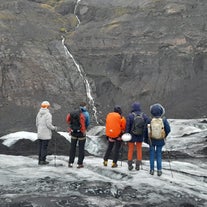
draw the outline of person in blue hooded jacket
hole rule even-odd
[[[80,105],[80,109],[82,112],[85,118],[85,125],[87,130],[90,124],[90,116],[88,111],[87,110],[86,105],[88,105],[84,102],[81,102]]]
[[[145,130],[147,122],[149,119],[147,115],[141,111],[141,107],[139,102],[136,102],[132,104],[132,108],[130,113],[128,114],[127,118],[126,129],[126,133],[130,133],[132,138],[131,139],[128,143],[128,169],[131,170],[133,169],[133,158],[134,148],[136,148],[136,158],[135,169],[139,171],[142,159],[142,144]],[[133,124],[135,116],[139,115],[143,120],[143,127],[140,134],[134,134],[132,131]]]
[[[161,104],[157,103],[150,106],[150,110],[152,117],[148,123],[149,124],[151,124],[152,119],[155,118],[162,118],[163,123],[164,127],[164,136],[159,138],[156,138],[150,137],[152,132],[149,132],[153,129],[148,128],[146,129],[145,133],[145,142],[149,144],[150,158],[150,174],[153,175],[154,175],[154,164],[155,158],[156,156],[157,168],[157,175],[160,176],[162,175],[162,149],[165,144],[165,139],[170,132],[170,126],[166,118],[164,117],[165,111],[164,107]]]

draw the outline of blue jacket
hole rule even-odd
[[[150,107],[150,111],[152,115],[152,117],[158,118],[163,116],[165,114],[165,110],[164,107],[160,104],[155,104]],[[164,146],[165,144],[165,139],[149,139],[148,135],[148,131],[146,127],[145,134],[145,139],[144,141],[149,144],[151,145],[151,144],[155,146]],[[164,128],[166,134],[166,138],[167,136],[170,132],[171,131],[170,126],[166,118],[164,116],[163,120]],[[151,120],[151,119],[146,123],[150,124]]]
[[[86,108],[84,107],[80,107],[81,110],[85,118],[85,122],[86,130],[90,124],[90,116]]]
[[[132,124],[133,126],[134,117],[133,113],[136,113],[138,115],[142,114],[142,116],[145,122],[145,129],[146,127],[146,123],[147,123],[149,119],[146,114],[145,114],[141,111],[140,104],[137,102],[136,102],[132,104],[132,108],[131,113],[128,114],[127,118],[126,129],[126,133],[130,133],[132,136],[132,138],[130,142],[143,142],[144,132],[143,135],[135,135],[132,133],[131,132]]]

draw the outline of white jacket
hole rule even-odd
[[[52,116],[50,112],[49,113],[49,109],[45,108],[40,108],[40,109],[37,115],[36,120],[36,125],[37,129],[38,139],[47,140],[51,139],[52,137],[52,130],[55,130],[56,128],[52,123]]]

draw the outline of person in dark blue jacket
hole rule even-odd
[[[136,148],[136,158],[135,169],[139,171],[142,159],[142,145],[144,134],[144,129],[146,126],[146,124],[149,119],[146,114],[141,111],[140,103],[138,102],[136,102],[132,104],[132,108],[130,113],[128,114],[127,118],[126,129],[126,133],[130,133],[132,138],[128,143],[128,169],[131,170],[133,169],[133,158],[134,148]],[[143,119],[143,132],[140,133],[142,134],[136,135],[135,135],[132,131],[133,122],[136,115],[140,115]]]
[[[149,131],[153,129],[150,129],[148,126],[147,129],[145,132],[145,142],[149,144],[150,158],[150,174],[153,175],[154,175],[154,161],[156,156],[157,168],[157,175],[160,176],[162,175],[162,148],[165,144],[165,139],[170,132],[170,126],[166,118],[164,117],[165,111],[164,107],[161,104],[157,103],[150,106],[150,110],[152,117],[152,118],[148,123],[150,125],[153,118],[163,118],[162,119],[164,126],[164,137],[156,138],[152,138],[150,133],[153,133]]]

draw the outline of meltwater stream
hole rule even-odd
[[[83,79],[84,84],[86,88],[86,93],[89,100],[89,104],[90,104],[94,112],[93,114],[96,122],[98,125],[97,110],[95,106],[94,97],[93,99],[91,87],[84,71],[81,67],[76,61],[73,56],[69,51],[65,45],[64,43],[65,39],[62,35],[62,43],[64,47],[65,53],[67,58],[71,58],[73,61],[81,78]]]
[[[73,56],[65,45],[65,39],[62,35],[61,37],[62,39],[62,45],[63,45],[66,57],[67,58],[71,58],[73,61],[80,76],[83,80],[86,90],[87,97],[89,100],[89,104],[92,108],[93,112],[93,115],[97,124],[98,124],[97,111],[96,107],[95,106],[94,97],[93,99],[91,87],[84,71],[82,67],[78,64]],[[77,0],[74,9],[74,15],[76,16],[78,23],[76,27],[77,28],[79,27],[80,21],[77,15],[76,14],[77,7],[81,0]]]
[[[89,100],[89,104],[90,104],[94,112],[93,114],[96,122],[98,125],[97,110],[95,106],[94,97],[93,99],[91,87],[85,73],[83,69],[76,61],[73,56],[65,45],[64,43],[65,39],[62,35],[62,42],[65,52],[67,58],[71,58],[73,61],[81,78],[82,78],[86,89],[86,93]],[[80,21],[77,15],[76,14],[77,7],[81,0],[77,0],[74,9],[74,15],[76,16],[78,23],[76,27],[77,28],[79,27]]]
[[[76,14],[77,9],[78,5],[79,4],[81,0],[77,0],[74,10],[74,15],[76,16],[78,23],[76,27],[77,29],[79,27],[80,21],[77,15]]]

